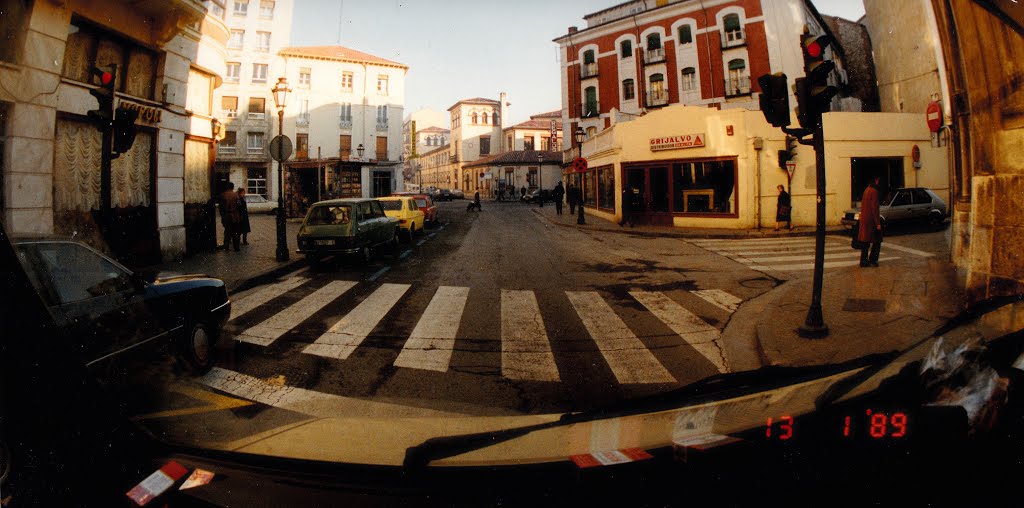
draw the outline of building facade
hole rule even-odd
[[[295,0],[213,0],[216,12],[222,12],[230,33],[225,64],[224,85],[218,89],[215,98],[217,119],[225,126],[223,136],[218,142],[216,172],[219,186],[229,181],[240,187],[245,187],[250,194],[257,194],[271,200],[277,200],[276,165],[272,165],[267,146],[276,132],[275,111],[271,90],[279,77],[284,75],[283,61],[276,54],[289,42]]]
[[[52,234],[74,236],[116,256],[130,266],[153,264],[211,246],[214,242],[212,205],[214,120],[212,98],[223,77],[228,29],[219,15],[207,8],[218,3],[195,0],[171,0],[156,2],[99,1],[27,2],[4,0],[0,24],[8,42],[0,51],[0,81],[0,117],[2,121],[2,204],[4,225],[11,234]],[[131,149],[112,161],[109,177],[101,174],[101,134],[87,113],[97,107],[89,91],[97,86],[91,75],[91,68],[117,64],[115,107],[139,111],[138,132]]]
[[[402,122],[404,106],[404,80],[409,66],[341,46],[284,47],[280,52],[285,75],[292,90],[285,113],[284,134],[294,141],[294,153],[287,163],[286,184],[287,208],[290,214],[304,214],[308,203],[330,197],[380,197],[405,188],[401,162],[403,150]]]
[[[424,186],[431,186],[441,188],[460,189],[468,193],[484,187],[484,182],[477,172],[464,170],[464,164],[501,153],[503,141],[503,123],[507,116],[508,106],[507,95],[503,91],[497,100],[478,97],[459,101],[448,109],[451,127],[449,144],[422,154],[415,163]]]
[[[448,144],[451,133],[449,127],[450,120],[447,113],[425,108],[408,115],[403,124],[403,168],[407,190],[418,189],[423,186],[420,179],[419,155]]]
[[[758,109],[758,75],[783,71],[791,81],[803,76],[803,59],[800,38],[804,29],[815,35],[829,33],[828,28],[810,2],[805,0],[635,0],[584,16],[587,26],[583,29],[570,27],[567,34],[556,38],[560,53],[564,132],[574,132],[579,125],[590,138],[615,122],[628,120],[672,104],[696,105],[724,109],[737,108]],[[844,88],[845,78],[841,46],[836,45],[826,51],[826,57],[837,63],[829,81]],[[843,109],[842,99],[835,99],[833,110]]]
[[[502,147],[504,152],[523,150],[560,151],[560,142],[563,138],[561,126],[561,111],[532,115],[529,120],[504,129],[503,134],[504,139]]]

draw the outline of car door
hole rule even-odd
[[[373,201],[371,204],[374,214],[376,218],[375,222],[376,240],[379,245],[390,240],[390,232],[388,231],[391,220],[385,213],[381,204],[379,201]]]
[[[906,190],[900,190],[895,195],[890,205],[888,210],[884,215],[888,222],[900,221],[913,218],[911,209],[913,205],[910,191]]]
[[[912,207],[913,219],[926,219],[933,207],[931,195],[926,191],[922,189],[916,189],[911,192],[913,203]]]

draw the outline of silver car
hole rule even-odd
[[[245,197],[247,209],[251,213],[266,213],[275,214],[278,207],[276,201],[269,201],[261,195],[255,194],[247,194]]]
[[[880,213],[883,225],[899,222],[914,221],[926,222],[935,225],[940,225],[945,221],[947,214],[947,204],[931,190],[926,188],[900,188],[888,192],[880,201]],[[860,215],[860,207],[847,209],[841,222],[855,229],[858,227]]]

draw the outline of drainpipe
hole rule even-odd
[[[762,199],[761,180],[761,156],[764,141],[763,138],[755,137],[753,141],[753,146],[756,153],[756,170],[755,177],[756,185],[755,206],[756,226],[759,231],[762,227],[761,216],[761,203]]]
[[[699,1],[704,16],[705,26],[706,53],[711,87],[711,99],[714,100],[716,96],[715,87],[715,82],[710,49],[711,45],[708,29],[709,31],[707,11],[703,0]],[[724,78],[724,71],[723,73],[723,80]]]

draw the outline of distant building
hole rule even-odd
[[[450,135],[449,122],[449,116],[446,112],[442,112],[427,108],[415,112],[407,116],[403,124],[403,170],[407,189],[412,188],[414,183],[417,189],[419,184],[418,176],[419,168],[416,159],[423,153],[448,144]]]
[[[561,122],[561,111],[532,115],[529,120],[507,128],[503,130],[504,137],[503,152],[518,150],[559,151],[559,141],[562,137]]]
[[[448,109],[451,128],[449,141],[447,145],[425,153],[418,158],[418,182],[422,180],[422,185],[443,188],[461,189],[470,192],[485,187],[485,183],[478,173],[463,170],[463,165],[501,152],[503,122],[507,116],[507,94],[502,92],[497,100],[478,97],[458,101]]]
[[[833,16],[822,16],[832,33],[838,40],[844,51],[847,74],[847,89],[843,94],[859,100],[861,104],[860,111],[869,112],[876,112],[880,111],[878,88],[871,42],[867,28],[861,23]]]
[[[286,193],[289,199],[288,208],[290,214],[304,213],[307,202],[334,197],[371,197],[386,196],[405,186],[401,167],[402,147],[402,122],[404,107],[404,79],[409,66],[342,46],[284,47],[279,53],[283,60],[286,75],[292,91],[285,117],[284,134],[294,140],[294,153],[287,163]]]

